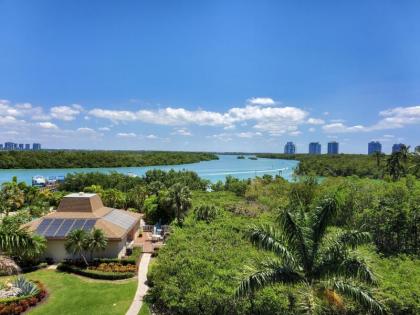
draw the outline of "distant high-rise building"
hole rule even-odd
[[[25,150],[30,150],[30,144],[25,144]]]
[[[18,144],[17,143],[13,143],[13,149],[16,150],[18,149]]]
[[[24,148],[24,144],[19,144],[18,146],[19,150],[23,150]]]
[[[392,147],[392,153],[395,153],[400,151],[402,146],[405,144],[399,143],[398,144],[394,144]]]
[[[331,142],[329,142],[328,145],[328,154],[332,155],[334,154],[338,154],[339,152],[339,143],[335,141]]]
[[[3,150],[4,146],[3,148],[3,144],[0,144],[0,150]]]
[[[14,150],[15,143],[11,142],[5,142],[4,147],[5,150]]]
[[[420,153],[420,145],[418,146],[415,147],[415,152]]]
[[[321,154],[321,144],[317,142],[313,142],[309,143],[309,154]]]
[[[380,142],[378,141],[372,141],[368,143],[368,153],[369,155],[374,153],[377,152],[381,153],[382,151],[382,146]]]
[[[39,143],[33,143],[33,145],[32,149],[35,150],[41,150],[41,144]]]
[[[287,154],[295,154],[296,152],[296,148],[294,143],[292,142],[287,142],[284,148],[284,153]]]

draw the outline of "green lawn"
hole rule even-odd
[[[67,314],[88,315],[116,314],[121,315],[126,313],[131,303],[135,293],[137,285],[137,281],[133,279],[115,282],[87,279],[74,275],[46,269],[24,275],[29,279],[38,280],[45,284],[49,295],[43,303],[29,312],[32,315],[54,315],[59,314],[63,315]]]
[[[139,315],[149,315],[151,314],[150,311],[149,305],[145,302],[143,302],[142,306],[138,314]]]

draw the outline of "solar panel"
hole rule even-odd
[[[117,225],[125,229],[129,229],[137,220],[135,218],[121,210],[112,210],[112,211],[105,216],[104,215],[104,220],[105,220],[112,223]]]
[[[57,237],[63,237],[67,236],[67,235],[75,221],[75,219],[65,219],[63,223],[55,235]]]
[[[54,219],[52,223],[49,226],[44,233],[44,236],[47,237],[53,237],[61,225],[63,223],[64,219]]]
[[[83,225],[83,230],[87,231],[88,233],[93,228],[96,222],[96,219],[87,219],[87,220],[84,226]]]
[[[81,229],[85,223],[86,221],[86,219],[76,219],[75,222],[71,228],[68,233],[69,233],[74,230],[79,229]]]
[[[39,225],[36,230],[36,233],[40,235],[44,235],[43,234],[53,220],[54,219],[44,219]]]

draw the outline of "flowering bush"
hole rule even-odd
[[[97,266],[92,266],[87,269],[94,270],[105,272],[116,272],[120,273],[131,272],[136,272],[136,265],[132,265],[130,264],[125,265],[121,263],[116,263],[110,262],[112,263],[101,263]]]

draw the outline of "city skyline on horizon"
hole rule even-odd
[[[283,152],[285,142],[294,141],[297,152],[307,152],[309,142],[320,142],[325,153],[328,141],[340,142],[340,152],[366,154],[369,141],[381,141],[383,152],[390,153],[394,143],[405,143],[413,148],[420,145],[420,47],[419,2],[407,1],[403,5],[388,1],[359,1],[343,4],[327,1],[315,4],[309,1],[297,4],[292,1],[218,1],[206,2],[183,1],[182,5],[129,1],[123,4],[94,1],[78,4],[68,1],[58,4],[49,0],[35,3],[5,0],[0,3],[0,9],[4,14],[4,27],[0,29],[0,38],[5,45],[0,54],[0,140],[22,143],[42,142],[44,147],[54,149],[85,149],[158,150],[228,152]]]

